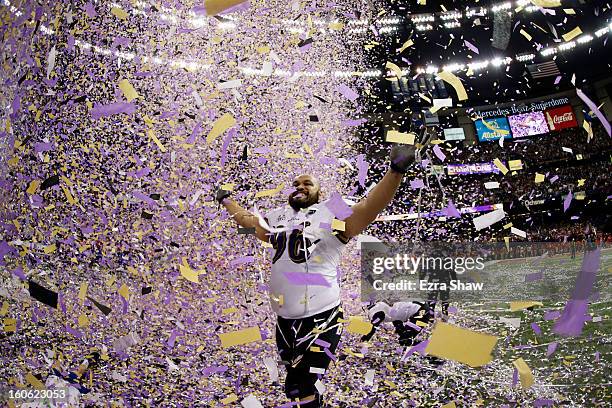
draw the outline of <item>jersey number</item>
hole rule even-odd
[[[288,254],[291,260],[295,263],[304,263],[306,260],[306,251],[304,248],[304,243],[308,249],[311,247],[312,243],[309,239],[304,237],[302,231],[298,229],[294,229],[289,236],[288,241],[287,239],[286,232],[277,233],[271,236],[271,243],[275,251],[272,263],[275,263],[283,254],[288,245]]]

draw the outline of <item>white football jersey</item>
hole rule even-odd
[[[284,231],[270,235],[270,242],[274,248],[271,267],[270,290],[272,308],[281,317],[294,319],[308,317],[330,309],[340,304],[340,290],[337,279],[337,270],[340,260],[341,252],[347,241],[343,236],[333,233],[331,226],[334,215],[322,202],[299,211],[288,206],[274,210],[267,214],[266,219],[271,228],[288,228]],[[307,252],[303,248],[308,248]]]

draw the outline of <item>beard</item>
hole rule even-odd
[[[288,200],[290,205],[293,209],[297,211],[308,207],[315,204],[319,201],[319,194],[313,195],[307,195],[303,193],[298,193],[297,191],[290,194]]]

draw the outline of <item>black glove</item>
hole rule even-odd
[[[391,161],[390,166],[393,171],[403,174],[407,172],[408,167],[414,162],[415,158],[415,154],[417,149],[415,146],[403,144],[399,144],[392,147],[390,154],[390,159]]]
[[[403,174],[407,172],[408,167],[415,161],[416,154],[419,149],[423,149],[429,142],[432,135],[427,133],[427,129],[423,126],[419,131],[418,137],[416,138],[415,145],[397,144],[392,147],[390,154],[390,166],[393,171]]]
[[[221,204],[224,199],[229,197],[230,195],[230,191],[224,190],[220,188],[218,188],[215,196],[215,200],[219,203],[217,204]]]

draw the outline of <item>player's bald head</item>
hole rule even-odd
[[[296,190],[289,195],[289,204],[296,210],[309,207],[311,205],[318,203],[320,198],[320,184],[317,178],[309,174],[303,174],[296,177],[293,182],[293,186]]]
[[[301,174],[294,179],[294,181],[306,180],[310,180],[316,187],[316,188],[320,190],[320,185],[319,181],[315,176],[308,174]]]

